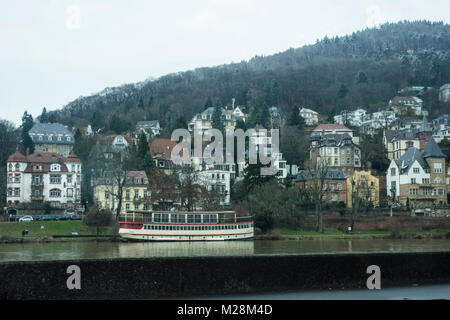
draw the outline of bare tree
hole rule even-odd
[[[169,210],[179,199],[179,190],[177,189],[176,180],[174,176],[170,176],[166,174],[161,170],[157,169],[150,170],[149,177],[148,189],[149,193],[148,200],[151,207],[155,207],[164,210]]]
[[[122,210],[123,196],[124,190],[128,182],[127,178],[128,174],[124,164],[125,159],[122,155],[118,154],[113,154],[112,158],[109,159],[105,164],[104,179],[103,177],[105,187],[107,192],[117,201],[116,214],[116,218],[117,220]]]
[[[351,196],[351,230],[354,230],[355,221],[362,211],[362,209],[367,210],[371,202],[372,192],[373,194],[373,188],[369,184],[368,178],[364,175],[360,175],[359,179],[355,179],[355,174],[350,178]]]
[[[323,216],[322,207],[323,203],[327,200],[327,195],[329,191],[327,187],[326,181],[329,170],[328,163],[323,159],[320,158],[316,161],[308,161],[306,168],[308,168],[302,172],[305,176],[305,187],[303,191],[306,195],[312,202],[314,204],[316,217],[317,217],[317,231],[323,234]]]
[[[99,204],[95,204],[88,213],[85,217],[84,220],[87,226],[96,228],[96,238],[98,242],[98,238],[99,234],[101,228],[110,226],[113,222],[112,213],[108,210],[102,209],[97,205]]]

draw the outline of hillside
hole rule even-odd
[[[450,81],[450,25],[439,22],[417,21],[411,22],[406,21],[397,23],[387,23],[376,29],[366,29],[343,37],[325,38],[310,45],[269,56],[257,56],[248,61],[166,75],[155,80],[151,79],[138,83],[109,88],[91,96],[78,98],[53,113],[59,121],[72,126],[83,126],[91,122],[94,127],[105,127],[114,114],[118,115],[126,127],[132,126],[138,121],[144,119],[158,119],[167,134],[174,128],[187,123],[195,113],[203,110],[206,101],[210,96],[215,104],[229,105],[234,97],[238,105],[245,105],[252,114],[256,114],[273,105],[279,106],[285,113],[289,113],[292,105],[300,105],[312,108],[323,114],[332,115],[342,109],[363,106],[372,111],[384,107],[400,88],[410,85],[437,86]],[[438,106],[440,113],[445,112],[434,97],[424,101],[431,114]]]

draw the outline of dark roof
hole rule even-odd
[[[430,138],[425,147],[423,157],[425,158],[432,157],[445,158],[446,156],[444,155],[434,139],[432,138]]]
[[[338,169],[328,168],[325,177],[326,180],[346,180],[346,178],[343,170]],[[315,170],[311,170],[303,170],[298,173],[296,178],[296,182],[311,180],[314,175]]]
[[[345,133],[343,134],[327,134],[323,136],[321,136],[320,145],[323,146],[341,146],[345,140],[352,142],[352,138],[349,134]]]
[[[427,169],[428,165],[423,156],[422,152],[416,148],[414,147],[410,147],[399,159],[395,160],[396,163],[400,169],[400,173],[404,173],[404,172],[408,171],[409,167],[417,160],[422,167],[422,168]]]
[[[421,125],[418,132],[432,132],[432,129],[428,122],[427,118],[424,114],[423,119]]]
[[[74,138],[73,134],[69,131],[67,127],[61,124],[57,123],[37,123],[29,130],[29,134],[35,144],[63,144],[74,145]],[[58,140],[58,137],[61,137],[61,140]],[[42,140],[38,138],[42,136]]]

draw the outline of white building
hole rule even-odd
[[[439,90],[439,101],[445,102],[449,102],[450,100],[450,83],[445,83],[447,84],[442,85]]]
[[[137,122],[136,127],[136,137],[139,137],[140,132],[144,132],[147,136],[147,140],[149,140],[150,135],[154,136],[158,136],[160,134],[161,128],[158,120],[154,120],[152,121],[141,121]]]
[[[32,202],[43,205],[45,202],[49,202],[53,208],[75,208],[79,207],[81,200],[81,191],[82,163],[73,152],[67,159],[56,153],[44,152],[37,152],[33,154],[25,156],[18,151],[8,158],[7,167],[7,203],[10,208],[20,208],[21,205]]]
[[[350,125],[358,127],[361,126],[362,123],[366,114],[366,110],[359,108],[359,109],[352,111],[348,111],[346,110],[342,111],[340,115],[334,116],[334,122],[339,124],[346,125]]]
[[[208,169],[210,170],[206,170],[198,172],[198,178],[200,183],[206,187],[209,192],[213,190],[217,192],[220,196],[220,205],[230,205],[231,183],[231,173],[228,171],[212,169]]]

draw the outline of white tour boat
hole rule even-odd
[[[253,217],[238,217],[234,211],[188,212],[146,211],[133,211],[119,216],[119,225],[120,223],[119,235],[126,239],[144,241],[205,241],[244,240],[252,240],[254,236],[254,226]]]

